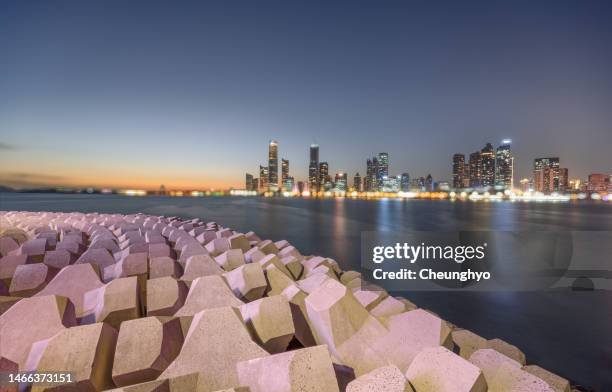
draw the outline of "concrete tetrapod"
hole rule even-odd
[[[114,351],[117,338],[117,331],[106,323],[96,323],[89,325],[79,326],[66,329],[49,339],[37,365],[37,371],[55,372],[64,371],[73,371],[75,384],[66,389],[81,391],[98,391],[112,387],[111,371]],[[51,388],[34,385],[31,392],[43,391]]]
[[[321,345],[287,352],[261,358],[240,362],[237,365],[239,384],[248,386],[252,392],[279,392],[312,391],[339,392],[339,390],[330,355],[325,345]]]
[[[193,281],[189,290],[185,303],[175,314],[177,316],[192,316],[203,310],[222,307],[239,307],[245,304],[235,296],[222,278],[216,275],[201,277]]]
[[[18,364],[20,370],[31,370],[25,365],[33,343],[47,339],[66,328],[76,325],[76,321],[73,304],[67,298],[53,295],[49,295],[22,299],[0,315],[0,357],[6,358]]]
[[[365,308],[357,301],[350,290],[336,280],[328,279],[304,299],[306,308],[315,339],[318,344],[326,344],[332,356],[339,359],[342,363],[353,368],[357,376],[388,364],[387,360],[372,348],[371,344],[387,333],[387,329],[377,320],[369,314]]]
[[[141,311],[139,297],[139,290],[137,281],[137,277],[120,278],[116,279],[102,287],[86,294],[86,302],[91,301],[96,301],[97,305],[95,309],[95,318],[96,322],[100,322],[104,321],[116,328],[124,321],[140,317]]]
[[[521,364],[510,358],[492,349],[479,349],[471,354],[469,361],[481,369],[486,381],[490,384],[503,364],[520,369],[521,368]]]
[[[460,348],[459,355],[465,359],[469,359],[474,352],[481,349],[487,348],[487,340],[476,334],[468,330],[464,329],[455,329],[452,333],[452,338],[455,345]]]
[[[414,392],[407,379],[397,367],[393,365],[389,365],[374,370],[357,378],[349,383],[346,389],[346,392]]]
[[[71,265],[64,268],[48,283],[46,287],[37,294],[37,296],[51,295],[52,294],[68,297],[75,306],[76,316],[78,319],[91,315],[95,310],[96,302],[85,303],[85,297],[86,293],[104,286],[99,277],[97,270],[98,267],[92,264],[80,264],[78,265]]]
[[[162,278],[151,279],[147,281],[147,316],[173,316],[184,304],[188,291],[187,285],[183,282],[170,277],[160,277]]]
[[[178,356],[162,374],[159,379],[169,378],[196,372],[202,373],[203,390],[207,392],[226,388],[230,388],[240,385],[236,368],[237,362],[268,356],[267,352],[253,342],[236,310],[229,307],[207,309],[195,314],[185,338],[182,350]]]
[[[16,268],[15,273],[11,282],[9,290],[11,296],[29,297],[37,293],[47,284],[49,271],[47,265],[40,263],[32,264],[21,265]]]
[[[406,373],[406,377],[418,392],[487,392],[487,384],[483,375],[480,369],[444,347],[431,347],[426,348],[419,352],[410,365]]]
[[[251,264],[246,264],[225,273],[224,276],[233,292],[239,297],[247,301],[252,301],[262,297],[267,287],[267,283],[262,269],[260,265],[256,263],[249,263]]]
[[[385,324],[388,329],[388,333],[382,335],[375,341],[370,343],[380,355],[384,357],[387,361],[396,365],[405,373],[412,361],[419,352],[425,348],[449,344],[450,340],[450,328],[446,322],[438,317],[422,309],[419,309],[391,316],[385,320]]]
[[[277,353],[285,351],[294,335],[295,331],[290,305],[286,298],[280,295],[269,297],[265,297],[255,301],[243,305],[240,309],[242,317],[247,326],[253,333],[264,349],[270,353]]]
[[[156,379],[176,357],[180,351],[183,341],[183,336],[179,318],[147,317],[123,322],[119,331],[112,371],[112,378],[116,386],[122,386],[140,383]]]
[[[186,261],[183,274],[180,279],[187,282],[190,282],[200,277],[214,275],[221,275],[223,271],[209,255],[205,254],[197,254],[189,257]]]
[[[536,365],[530,365],[522,367],[522,369],[527,372],[541,379],[547,383],[555,392],[570,392],[570,384],[568,380],[563,378],[540,367]]]
[[[554,389],[550,386],[542,379],[520,368],[504,363],[502,363],[489,384],[489,392],[554,392]]]

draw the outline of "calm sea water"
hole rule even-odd
[[[120,213],[137,213],[197,217],[245,232],[252,229],[262,237],[274,240],[287,239],[305,254],[318,254],[336,259],[344,269],[358,269],[360,262],[360,236],[362,231],[441,230],[577,230],[612,231],[612,205],[601,203],[484,203],[413,200],[382,200],[374,201],[343,199],[309,200],[301,199],[227,198],[204,198],[132,197],[97,195],[18,194],[0,193],[0,210],[65,211]],[[419,306],[430,309],[459,326],[467,328],[487,338],[499,337],[521,348],[526,354],[528,360],[583,385],[602,391],[612,391],[612,291],[576,292],[422,292],[402,293]],[[601,255],[609,258],[612,270],[612,255]]]

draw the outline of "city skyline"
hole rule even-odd
[[[269,140],[268,166],[260,166],[260,181],[253,181],[253,175],[247,172],[243,184],[246,191],[270,192],[274,193],[278,191],[301,194],[305,190],[311,192],[345,192],[349,190],[361,192],[372,192],[445,191],[467,189],[486,191],[532,191],[548,194],[562,193],[579,190],[580,183],[592,185],[591,177],[596,178],[595,182],[603,184],[598,175],[612,180],[612,174],[590,172],[587,179],[578,177],[570,178],[568,167],[560,167],[560,157],[534,158],[531,176],[515,179],[515,160],[511,139],[503,139],[498,146],[488,143],[481,149],[469,154],[454,153],[450,161],[450,179],[434,179],[430,173],[425,176],[420,173],[412,174],[399,168],[393,168],[397,173],[390,170],[390,157],[388,152],[380,152],[366,159],[366,171],[362,181],[359,171],[355,172],[352,186],[348,183],[349,173],[345,170],[339,169],[331,171],[328,161],[320,161],[320,144],[310,144],[309,150],[308,177],[301,179],[290,175],[289,160],[282,158],[282,178],[280,182],[276,176],[279,144],[276,140]],[[276,167],[272,172],[269,167]]]
[[[586,182],[591,175],[612,175],[605,171],[589,171],[582,177],[572,174],[568,175],[568,167],[559,167],[559,157],[551,158],[536,157],[530,160],[531,170],[526,175],[516,178],[514,148],[510,151],[511,139],[503,139],[497,147],[490,143],[486,143],[484,148],[474,153],[455,153],[450,157],[448,175],[441,178],[434,178],[427,170],[415,174],[406,169],[393,167],[389,164],[390,158],[388,152],[379,152],[366,159],[364,166],[366,170],[358,169],[352,171],[333,167],[328,160],[319,162],[320,144],[309,145],[309,162],[306,177],[302,178],[289,171],[289,161],[295,162],[291,168],[296,169],[295,160],[286,159],[279,150],[279,141],[270,138],[268,145],[268,156],[267,165],[259,165],[259,177],[255,177],[250,170],[242,171],[241,180],[229,186],[207,187],[195,184],[170,187],[177,189],[245,189],[245,172],[250,181],[256,180],[258,189],[268,189],[272,191],[289,191],[285,186],[288,179],[293,186],[301,182],[310,186],[313,157],[318,161],[316,175],[317,187],[324,183],[324,177],[329,183],[339,173],[350,177],[364,171],[363,182],[364,191],[382,188],[383,176],[403,182],[403,177],[409,175],[411,183],[427,176],[435,179],[435,183],[441,182],[449,184],[452,188],[456,188],[456,159],[462,155],[464,164],[462,171],[465,175],[463,188],[483,188],[503,185],[497,181],[499,176],[506,177],[503,186],[509,189],[520,189],[519,182],[525,179],[529,180],[533,190],[540,191],[544,188],[548,191],[559,191],[560,172],[565,171],[565,187],[569,185],[570,178]],[[103,188],[136,188],[151,191],[159,190],[160,186],[167,188],[165,181],[147,186],[134,186],[138,184],[124,181],[122,185],[84,183],[78,184],[48,182],[44,183],[32,183],[28,186],[21,187],[2,182],[2,172],[0,172],[0,186],[8,186],[17,189],[32,189],[48,187]],[[557,159],[556,170],[552,175],[556,180],[556,185],[548,187],[538,186],[538,160]],[[498,173],[499,163],[505,159],[512,159],[509,173]],[[368,181],[373,181],[377,184],[368,189]],[[372,161],[374,171],[370,172],[368,167]],[[274,189],[270,189],[270,184],[278,184]],[[471,162],[477,154],[478,162]],[[475,183],[474,178],[485,179]],[[6,146],[0,146],[0,149],[10,149]],[[484,162],[482,155],[489,157]],[[279,171],[279,158],[282,164]],[[29,175],[24,175],[27,182]],[[271,166],[277,170],[270,170]],[[325,172],[321,174],[322,167]]]
[[[509,4],[485,2],[430,4],[282,4],[243,4],[232,6],[187,1],[181,8],[153,1],[139,4],[66,2],[38,3],[4,1],[0,14],[0,45],[4,53],[0,73],[0,184],[19,188],[55,186],[135,187],[154,190],[162,183],[168,188],[226,188],[243,186],[245,167],[258,174],[252,162],[265,164],[265,141],[274,138],[280,142],[279,158],[289,159],[295,180],[308,178],[308,145],[320,143],[320,161],[329,163],[330,176],[339,171],[365,176],[363,158],[387,151],[393,174],[409,173],[451,181],[449,157],[458,152],[472,153],[477,145],[512,138],[516,181],[531,174],[535,157],[561,157],[572,178],[611,171],[612,77],[610,2],[522,2]]]

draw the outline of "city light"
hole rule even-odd
[[[353,185],[349,184],[349,174],[343,170],[338,170],[333,178],[330,174],[330,166],[327,161],[319,162],[319,144],[310,145],[309,178],[305,181],[296,181],[289,173],[289,159],[282,158],[279,177],[279,143],[273,139],[269,141],[268,166],[260,166],[260,179],[248,173],[245,177],[245,189],[217,190],[167,190],[162,184],[158,192],[137,189],[113,190],[106,188],[99,191],[87,189],[87,193],[118,194],[128,196],[160,195],[176,197],[200,197],[217,196],[305,198],[346,198],[372,200],[407,200],[416,199],[485,202],[493,201],[530,202],[561,202],[590,200],[600,202],[612,202],[611,175],[592,172],[586,182],[580,179],[569,180],[567,168],[560,168],[559,157],[535,158],[533,178],[521,178],[520,187],[514,188],[514,158],[510,149],[511,139],[504,139],[496,150],[490,142],[475,153],[469,154],[469,161],[465,160],[465,155],[459,153],[452,156],[452,183],[441,181],[435,182],[431,175],[411,177],[407,172],[397,175],[389,175],[390,155],[384,151],[367,160],[367,169],[364,178],[358,172],[352,177]]]
[[[128,190],[121,190],[117,193],[122,194],[128,196],[146,196],[147,194],[148,193],[144,190],[126,189]]]

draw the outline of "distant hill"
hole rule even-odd
[[[12,188],[0,185],[0,192],[13,192],[16,191]]]

